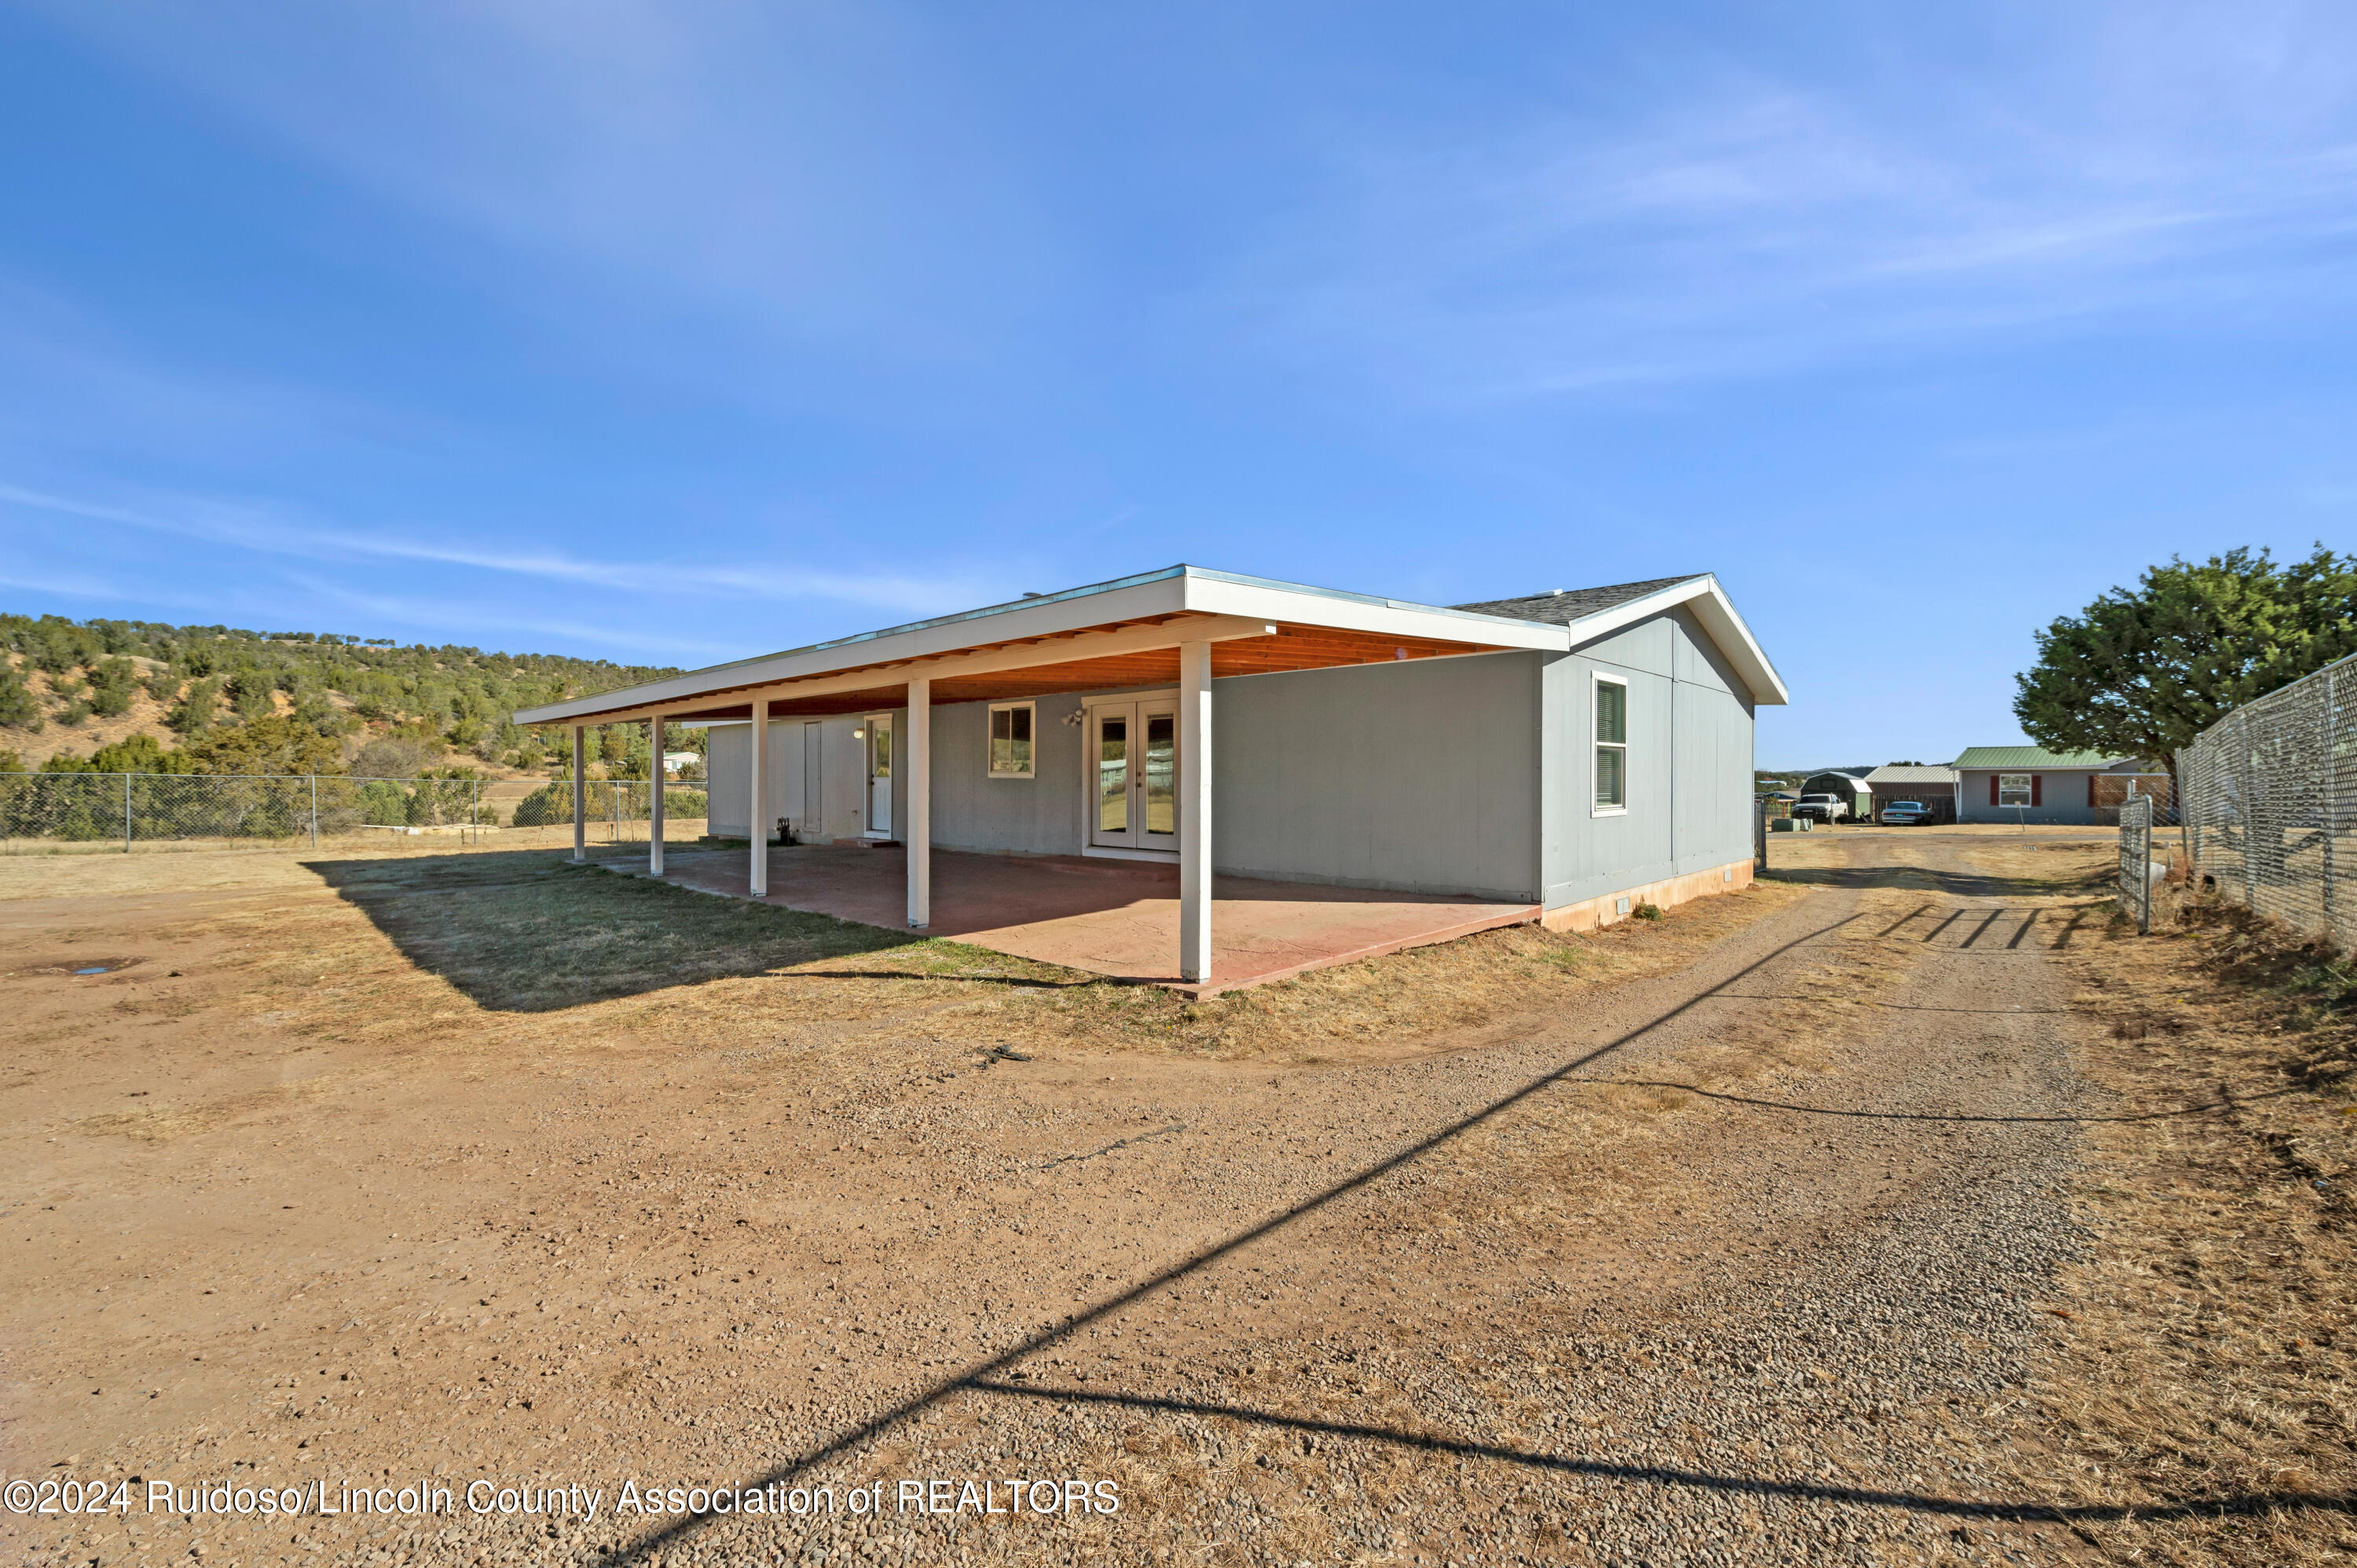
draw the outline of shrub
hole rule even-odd
[[[418,777],[440,760],[442,749],[438,745],[410,736],[388,736],[371,740],[361,747],[351,761],[350,771],[356,777],[384,779],[409,779]]]
[[[377,826],[407,826],[410,821],[408,793],[398,784],[380,779],[363,785],[359,791],[357,805],[360,822],[364,824]]]
[[[267,672],[257,669],[246,668],[238,671],[229,678],[223,691],[237,713],[247,720],[260,719],[274,713],[274,695],[277,683]]]
[[[0,725],[22,728],[37,732],[43,726],[43,719],[38,703],[28,688],[22,673],[14,665],[0,661]]]
[[[117,657],[103,660],[92,672],[90,705],[92,711],[102,716],[117,716],[126,712],[131,704],[135,686],[135,670],[128,660]]]
[[[547,826],[569,823],[573,817],[572,792],[569,781],[547,784],[527,795],[517,806],[512,818],[512,824],[517,827]]]
[[[210,728],[216,715],[219,682],[209,678],[192,681],[165,718],[167,725],[185,737],[194,737]]]

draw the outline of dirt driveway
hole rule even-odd
[[[1503,931],[1280,988],[1223,1015],[935,944],[884,953],[743,907],[532,857],[319,866],[246,855],[156,870],[0,863],[8,1075],[5,1466],[9,1477],[102,1483],[127,1511],[5,1520],[28,1563],[208,1562],[1856,1563],[2069,1559],[2078,1538],[2023,1510],[1992,1446],[2041,1346],[2054,1270],[2080,1246],[2063,1192],[2089,1100],[2068,1068],[2074,1019],[2051,954],[2103,933],[2029,844],[1861,835],[1788,847],[1790,879],[1587,939]],[[217,1487],[304,1492],[300,1516],[230,1518],[179,1504]],[[683,1519],[669,1488],[723,1488],[733,1513]],[[447,1489],[452,1513],[402,1514],[399,1496]]]

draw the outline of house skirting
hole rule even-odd
[[[1725,865],[1662,881],[1642,884],[1545,911],[1540,923],[1553,931],[1586,931],[1631,918],[1619,909],[1620,899],[1628,899],[1630,912],[1648,902],[1664,909],[1701,897],[1748,887],[1753,880],[1754,862],[1749,857]]]

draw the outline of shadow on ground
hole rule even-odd
[[[890,952],[889,962],[860,966],[869,979],[974,979],[1018,983],[1041,979],[1048,971],[984,950],[785,908],[724,898],[572,862],[562,851],[483,851],[417,857],[311,860],[304,864],[369,919],[412,962],[448,982],[482,1008],[511,1012],[543,1012],[719,979],[764,975],[830,959]]]
[[[1931,892],[1972,898],[2050,897],[2088,890],[2092,883],[2083,876],[2028,877],[1955,873],[1915,865],[1855,865],[1823,867],[1773,867],[1759,875],[1760,880],[1850,889],[1892,889]]]
[[[1742,994],[1737,988],[1784,954],[1834,934],[1859,917],[1850,916],[1796,936],[1726,979],[1617,1037],[1578,1054],[1400,1150],[1049,1326],[1033,1331],[986,1360],[944,1377],[733,1484],[720,1482],[715,1490],[763,1491],[790,1485],[821,1465],[846,1456],[953,1396],[966,1393],[1204,1417],[1326,1437],[1394,1444],[1415,1450],[1631,1483],[1769,1497],[1802,1498],[1943,1516],[2065,1524],[2214,1515],[2260,1516],[2295,1510],[2357,1512],[2357,1500],[2343,1494],[2305,1490],[2205,1494],[2196,1498],[2146,1505],[2067,1504],[2029,1498],[1996,1500],[1755,1475],[1685,1470],[1652,1463],[1562,1455],[1443,1434],[1438,1417],[1419,1429],[1358,1423],[1135,1391],[1043,1384],[1024,1362],[1085,1334],[1155,1293],[1181,1283],[1479,1128],[1534,1096],[1584,1080],[1580,1072],[1713,998]],[[726,1514],[710,1509],[688,1513],[652,1528],[605,1557],[614,1568],[652,1568]],[[2170,1113],[2207,1113],[2205,1105]],[[1781,1111],[1810,1109],[1777,1103]]]

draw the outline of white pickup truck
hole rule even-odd
[[[1818,821],[1829,823],[1849,820],[1853,813],[1851,806],[1839,796],[1832,793],[1812,793],[1801,795],[1791,812],[1794,818]]]

